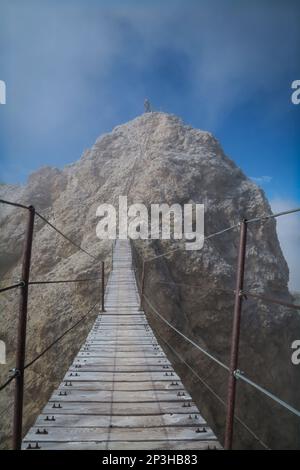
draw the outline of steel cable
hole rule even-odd
[[[59,280],[33,281],[29,281],[28,285],[36,285],[49,284],[68,283],[86,282],[100,280],[103,278],[99,277],[95,277],[97,278],[81,279],[63,280]]]
[[[238,370],[237,369],[234,373],[235,377],[242,380],[256,389],[273,400],[274,401],[295,415],[299,417],[300,417],[300,411],[293,407],[283,400],[274,395],[274,394],[256,383],[247,377],[242,371]]]
[[[0,392],[6,388],[15,378],[17,376],[17,372],[13,373],[9,378],[9,379],[5,380],[7,381],[3,383],[0,387]]]
[[[97,300],[97,302],[91,307],[87,313],[76,322],[69,328],[58,337],[48,346],[40,353],[33,359],[24,366],[24,370],[31,366],[56,344],[66,335],[83,321],[93,310],[99,302],[99,300]]]
[[[154,313],[161,318],[161,320],[165,323],[172,329],[176,332],[188,342],[191,344],[216,363],[224,369],[228,371],[230,370],[228,366],[214,356],[206,350],[189,338],[179,330],[175,327],[159,313],[149,300],[144,293],[144,298]]]
[[[24,282],[20,281],[19,283],[11,285],[7,287],[3,288],[0,289],[0,293],[16,288],[24,285]]]
[[[78,249],[85,253],[86,254],[90,257],[95,260],[97,260],[97,258],[93,255],[88,252],[79,245],[72,240],[60,230],[56,227],[43,216],[38,212],[36,210],[36,215],[47,224],[64,238],[70,243]]]
[[[177,357],[181,362],[185,364],[188,368],[196,377],[213,395],[226,409],[227,404],[213,388],[197,373],[193,367],[188,364],[185,360],[167,341],[156,331],[156,333],[161,339],[170,349]],[[246,429],[252,437],[256,440],[267,450],[272,450],[261,439],[257,435],[242,419],[235,414],[234,419]]]
[[[232,230],[238,227],[239,227],[240,224],[238,223],[233,225],[219,231],[213,233],[207,236],[204,236],[204,241],[212,238],[216,236],[220,235],[224,233]],[[163,257],[169,254],[177,251],[182,250],[182,247],[178,247],[178,248],[173,249],[156,256],[150,258],[145,260],[145,263],[148,262],[152,261],[159,258]]]

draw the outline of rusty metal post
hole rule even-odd
[[[139,310],[142,311],[143,309],[143,299],[144,295],[145,279],[145,261],[143,261],[142,270],[141,284],[140,299],[140,306]]]
[[[17,334],[16,369],[15,370],[16,375],[15,382],[14,412],[13,425],[13,449],[17,450],[21,449],[22,437],[23,399],[24,393],[24,369],[26,349],[26,335],[27,319],[28,297],[28,285],[30,273],[31,258],[33,234],[34,227],[35,209],[33,206],[29,206],[28,211],[28,219],[25,240],[22,265],[22,280],[21,293],[19,309],[18,327]]]
[[[237,274],[235,295],[234,314],[231,341],[231,347],[228,386],[227,397],[227,410],[224,448],[229,451],[232,447],[235,405],[236,391],[236,377],[234,375],[238,365],[239,342],[240,336],[240,327],[242,307],[243,297],[242,291],[243,291],[246,252],[247,234],[247,221],[244,219],[240,224],[240,236],[238,257],[237,266]]]
[[[105,309],[104,301],[105,297],[105,270],[104,261],[102,261],[102,272],[101,279],[102,277],[101,284],[101,300],[102,304],[101,311],[103,312],[107,311]]]

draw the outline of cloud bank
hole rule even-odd
[[[261,94],[275,93],[278,87],[295,69],[293,57],[297,57],[299,16],[296,2],[290,0],[285,2],[274,1],[270,12],[270,1],[243,2],[235,0],[185,1],[173,0],[144,2],[140,1],[50,0],[2,0],[0,22],[0,68],[7,83],[9,104],[5,107],[5,119],[0,115],[0,146],[2,144],[2,159],[9,159],[6,176],[10,177],[21,171],[25,173],[39,166],[39,155],[43,154],[47,160],[59,165],[64,155],[78,156],[85,141],[88,146],[101,133],[141,112],[144,96],[152,97],[156,108],[180,114],[184,102],[191,115],[199,112],[205,129],[210,129],[222,124],[240,106]],[[280,115],[283,111],[278,103],[269,109],[269,116]]]

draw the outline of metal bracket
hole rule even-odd
[[[236,369],[233,373],[234,377],[238,380],[240,378],[239,375],[243,375],[244,373],[244,372],[238,369]]]
[[[248,298],[246,294],[241,290],[239,292],[239,297],[243,298],[244,300],[248,300]]]
[[[13,368],[9,370],[10,375],[11,377],[15,377],[20,376],[21,373],[19,369],[15,368]]]

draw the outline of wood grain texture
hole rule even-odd
[[[113,270],[110,275],[106,288],[105,303],[106,312],[99,314],[89,334],[58,388],[54,392],[33,426],[26,435],[23,441],[23,449],[38,442],[41,449],[165,449],[194,449],[221,448],[216,437],[201,415],[157,341],[143,311],[139,311],[140,300],[132,267],[131,249],[128,241],[117,241],[114,250]]]

